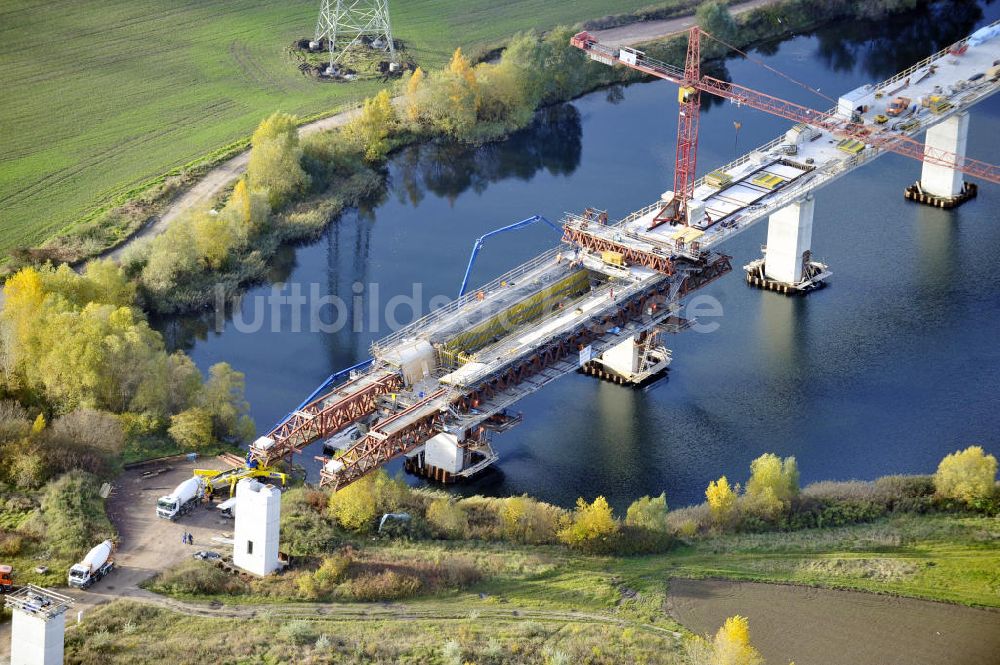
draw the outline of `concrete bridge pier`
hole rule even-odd
[[[814,198],[810,193],[772,214],[769,219],[765,257],[752,262],[745,267],[748,283],[754,286],[787,294],[802,293],[818,287],[830,274],[826,265],[811,259],[811,242],[814,212]]]
[[[666,370],[671,361],[671,352],[659,342],[659,333],[655,330],[626,338],[615,346],[605,351],[586,364],[583,369],[587,373],[612,382],[621,384],[638,385]]]
[[[977,188],[975,184],[965,182],[962,172],[951,167],[924,161],[920,180],[905,190],[905,198],[936,207],[945,208],[954,207],[976,196]],[[969,122],[969,115],[966,110],[955,114],[927,130],[925,141],[925,154],[934,150],[941,150],[956,154],[960,159],[965,157]]]

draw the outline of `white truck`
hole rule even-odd
[[[82,588],[87,588],[110,572],[114,566],[114,543],[110,540],[106,540],[90,550],[84,559],[70,568],[68,575],[68,584],[73,587]]]
[[[186,480],[177,486],[171,494],[158,498],[156,512],[158,517],[173,520],[194,508],[203,497],[205,493],[205,481],[199,475]]]

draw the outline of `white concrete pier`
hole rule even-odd
[[[927,130],[925,142],[925,154],[935,149],[948,151],[963,159],[966,153],[969,118],[968,112],[959,112]],[[962,172],[950,167],[923,161],[920,183],[921,189],[926,193],[936,197],[947,198],[957,197],[963,193],[964,181]]]
[[[280,507],[281,491],[272,485],[265,485],[254,479],[248,478],[238,482],[236,488],[236,508],[235,515],[233,564],[251,573],[262,576],[270,574],[279,568],[279,555]]]
[[[784,284],[793,285],[801,283],[804,277],[804,267],[811,244],[814,210],[814,197],[810,194],[769,215],[764,273],[767,278]]]
[[[11,643],[10,665],[62,665],[64,656],[65,613],[73,603],[72,598],[32,585],[28,585],[6,597],[6,606],[12,610]]]

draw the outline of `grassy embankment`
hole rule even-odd
[[[666,663],[683,662],[682,629],[664,612],[669,577],[718,577],[855,589],[988,606],[1000,606],[1000,550],[996,545],[1000,529],[997,519],[963,515],[905,515],[864,525],[786,533],[727,535],[693,540],[668,554],[639,557],[586,556],[559,548],[464,542],[383,542],[367,546],[365,556],[404,568],[430,563],[475,562],[484,578],[462,589],[447,589],[389,604],[288,604],[289,598],[219,594],[199,597],[226,603],[220,618],[187,617],[169,610],[120,602],[93,612],[87,630],[68,633],[68,662],[155,662],[185,652],[196,658],[225,652],[246,660],[274,662],[515,662]],[[245,631],[247,612],[267,620],[273,631]],[[462,660],[448,660],[457,651]]]
[[[251,130],[264,116],[278,109],[305,117],[331,113],[372,93],[383,85],[375,80],[351,85],[319,83],[301,74],[289,47],[294,40],[312,34],[318,4],[308,0],[271,4],[247,0],[188,3],[166,9],[157,3],[108,0],[54,8],[31,0],[19,0],[5,5],[0,26],[0,56],[4,94],[0,100],[0,117],[4,118],[0,179],[0,258],[16,247],[31,247],[81,224],[98,221],[110,209],[156,185],[179,186],[184,173],[244,147]],[[499,3],[482,0],[434,2],[419,0],[392,5],[393,29],[417,63],[429,69],[444,65],[457,45],[471,54],[485,53],[517,31],[579,21],[607,14],[606,1],[551,2],[533,0]],[[622,0],[615,11],[629,11],[651,4],[648,0]]]

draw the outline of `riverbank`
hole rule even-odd
[[[216,260],[202,268],[203,276],[193,273],[190,280],[176,274],[169,289],[159,288],[146,303],[159,313],[192,311],[219,299],[221,285],[222,297],[232,296],[241,288],[262,278],[275,247],[268,237],[254,243],[252,254],[230,263],[240,267],[219,272]],[[799,25],[813,25],[843,14],[845,8],[827,9],[827,16],[803,13],[801,0],[776,4],[762,9],[759,2],[738,5],[739,15],[735,22],[725,13],[721,24],[708,26],[745,48],[780,34],[793,33]],[[637,80],[635,73],[625,70],[612,70],[590,62],[579,52],[562,45],[566,53],[556,57],[573,83],[556,85],[555,92],[541,97],[543,103],[550,104],[608,84]],[[146,228],[141,237],[148,238],[160,234],[179,218],[223,195],[235,176],[245,168],[249,156],[241,154],[218,169],[192,192],[173,204],[161,218]],[[298,201],[294,213],[299,221],[309,218],[309,224],[281,225],[277,240],[295,242],[312,237],[343,208],[357,205],[362,201],[350,194],[337,197],[335,187],[321,192],[310,191],[308,201]],[[440,140],[438,128],[422,127],[414,131],[405,131],[392,138],[393,149],[417,141]],[[648,50],[658,57],[669,60],[681,57],[684,39],[674,39],[667,42],[648,46]],[[495,140],[523,127],[525,119],[503,120],[499,129],[488,128],[481,133],[485,140]],[[302,134],[309,136],[324,128],[341,127],[358,117],[356,112],[328,118],[324,125]],[[690,18],[659,24],[661,30],[674,30]],[[128,247],[122,247],[112,253],[117,259],[125,255]],[[400,110],[409,103],[397,98],[396,105]],[[182,294],[175,295],[179,282],[185,282]],[[317,207],[318,202],[332,203],[336,197],[335,206]],[[485,74],[480,74],[487,86],[493,83]],[[481,118],[477,121],[489,126],[491,119]],[[570,34],[565,30],[557,31],[561,38]],[[548,72],[543,78],[560,77]],[[370,186],[362,189],[370,194]]]
[[[91,612],[82,626],[67,631],[68,662],[90,663],[100,655],[104,663],[167,662],[180,651],[199,658],[223,651],[279,661],[311,658],[368,663],[435,660],[457,650],[465,661],[488,663],[615,662],[684,663],[684,636],[714,631],[716,618],[743,610],[750,614],[751,641],[773,654],[805,663],[836,663],[849,633],[837,628],[865,618],[871,639],[854,645],[872,658],[898,645],[903,632],[882,628],[903,619],[935,638],[935,653],[990,653],[988,640],[979,639],[978,651],[965,640],[969,629],[983,630],[980,636],[1000,634],[1000,613],[966,609],[947,604],[899,600],[891,596],[845,595],[797,586],[763,586],[753,596],[718,597],[719,583],[685,581],[706,577],[754,578],[802,584],[796,573],[834,561],[881,561],[880,568],[919,566],[910,576],[910,590],[924,596],[937,594],[913,581],[942,567],[954,572],[981,558],[985,566],[997,564],[995,546],[986,553],[978,533],[995,527],[980,518],[916,517],[804,534],[766,534],[751,547],[736,537],[719,539],[672,555],[626,559],[575,555],[546,548],[476,543],[376,544],[369,547],[385,561],[409,561],[396,569],[404,572],[420,561],[451,561],[458,557],[492,569],[484,580],[463,589],[442,590],[433,596],[372,603],[296,602],[222,595],[196,600],[155,598],[139,594]],[[876,579],[859,567],[852,574],[833,574],[830,567],[807,582],[812,586],[900,592],[902,580]],[[802,603],[824,617],[799,638],[783,643],[793,651],[775,648],[779,635],[808,628],[786,613],[769,619],[752,604],[762,594],[790,608]],[[245,620],[266,618],[270,631],[245,631]],[[692,590],[709,583],[716,593],[692,598]],[[945,630],[959,621],[966,631]],[[837,602],[820,602],[833,593]],[[547,660],[561,653],[566,661]]]

